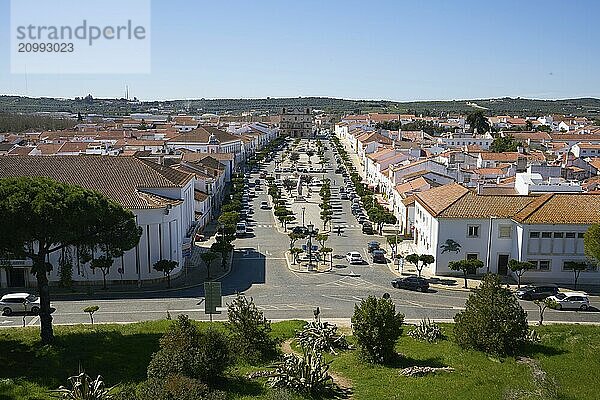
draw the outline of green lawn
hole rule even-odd
[[[158,340],[171,321],[155,321],[127,325],[61,326],[55,328],[56,342],[53,346],[39,346],[37,328],[0,329],[0,399],[50,399],[48,391],[66,383],[66,378],[77,371],[79,364],[91,375],[102,374],[108,385],[127,382],[139,382],[145,379],[146,367],[152,354],[158,347]],[[332,358],[331,370],[338,375],[351,380],[355,399],[502,399],[509,390],[531,390],[534,386],[530,367],[516,362],[514,358],[494,359],[476,351],[464,351],[447,339],[436,344],[421,343],[405,335],[398,341],[397,350],[405,356],[391,366],[371,366],[361,361],[355,351],[348,351]],[[529,347],[527,355],[537,360],[542,368],[557,381],[561,400],[599,399],[600,383],[595,377],[600,369],[600,326],[557,325],[538,328],[543,343]],[[231,378],[221,384],[221,389],[226,389],[232,399],[270,398],[283,398],[265,387],[261,381],[249,381],[243,378],[246,373],[262,367],[239,365],[231,373]],[[455,372],[417,378],[407,378],[399,375],[399,369],[410,365],[449,366],[455,368]],[[301,321],[273,323],[273,334],[283,339],[291,337],[294,330],[303,326]],[[443,325],[447,335],[451,337],[451,325]]]

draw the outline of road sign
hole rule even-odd
[[[205,298],[205,314],[219,314],[221,313],[220,309],[222,305],[221,282],[204,282]]]

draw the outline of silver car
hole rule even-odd
[[[0,298],[0,308],[4,315],[10,315],[16,312],[24,313],[25,312],[30,312],[34,314],[38,313],[40,309],[40,299],[35,295],[27,293],[10,293],[12,294],[7,294]]]

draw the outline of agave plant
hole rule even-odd
[[[336,355],[336,349],[347,350],[349,346],[344,335],[337,333],[337,325],[317,320],[306,324],[302,330],[296,332],[296,339],[302,348],[306,350],[313,350],[319,352],[326,351]]]
[[[432,343],[443,338],[443,334],[440,327],[437,323],[430,321],[428,317],[427,319],[422,319],[419,324],[413,330],[408,333],[408,335],[418,340],[426,341]]]
[[[268,380],[271,387],[281,387],[290,389],[305,394],[316,395],[325,393],[333,390],[335,386],[332,378],[328,372],[330,363],[324,361],[321,352],[307,351],[301,356],[293,354],[286,354],[281,362],[276,365],[276,369],[271,375]]]
[[[105,388],[105,385],[102,376],[98,375],[94,380],[82,370],[80,369],[79,375],[68,377],[71,388],[60,386],[55,392],[59,398],[71,400],[109,400],[113,397],[111,393],[113,388]]]

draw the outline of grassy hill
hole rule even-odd
[[[0,112],[22,113],[49,112],[93,113],[107,115],[125,115],[135,112],[158,111],[167,114],[174,114],[186,112],[194,114],[204,113],[233,114],[251,110],[267,114],[276,114],[279,108],[292,106],[303,107],[310,107],[332,113],[350,113],[383,112],[410,113],[429,115],[439,115],[443,113],[465,113],[479,109],[490,115],[508,114],[513,115],[541,115],[555,113],[594,117],[600,117],[600,99],[594,98],[565,99],[561,100],[542,100],[518,98],[480,99],[467,100],[396,102],[385,100],[353,100],[319,97],[275,98],[253,99],[206,99],[133,102],[122,99],[73,99],[35,98],[15,96],[0,96]]]

